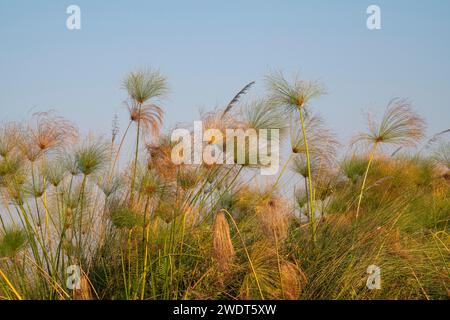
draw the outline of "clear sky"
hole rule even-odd
[[[30,112],[54,109],[77,124],[84,131],[109,132],[113,115],[118,113],[123,127],[128,115],[122,104],[127,95],[121,88],[121,80],[127,72],[135,68],[149,66],[157,68],[169,78],[171,93],[164,105],[166,112],[166,129],[178,122],[190,122],[198,118],[198,109],[206,110],[225,105],[239,89],[252,80],[258,81],[252,95],[264,95],[263,77],[271,70],[281,69],[287,74],[298,72],[306,79],[319,79],[325,83],[328,94],[313,105],[344,140],[364,126],[364,109],[381,110],[392,97],[409,97],[419,112],[427,118],[429,135],[450,127],[450,1],[356,0],[337,1],[263,0],[192,1],[82,0],[42,0],[38,1],[0,0],[0,121],[25,119]],[[366,28],[366,9],[372,3],[381,7],[382,30],[371,31]],[[80,5],[82,30],[70,32],[66,27],[66,8],[72,4]]]

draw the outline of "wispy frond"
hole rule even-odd
[[[73,143],[76,139],[78,135],[78,132],[75,126],[70,122],[61,117],[56,115],[52,110],[48,112],[43,112],[35,113],[31,118],[27,133],[30,135],[31,141],[35,143],[42,151],[68,143]]]
[[[47,181],[45,176],[42,171],[42,169],[38,170],[35,170],[34,174],[30,176],[28,181],[24,184],[24,194],[27,196],[35,198],[39,198],[43,195],[46,190],[48,186],[48,181]]]
[[[309,151],[312,159],[314,158],[325,163],[329,163],[333,161],[335,157],[337,148],[339,144],[333,133],[325,126],[322,118],[317,115],[310,115],[305,120],[305,129],[308,142]],[[293,124],[291,127],[291,145],[293,153],[300,154],[306,154],[306,146],[304,141],[303,132],[299,126]]]
[[[20,138],[20,128],[19,124],[15,123],[7,123],[0,126],[0,156],[5,157],[16,147],[18,142]]]
[[[43,173],[45,176],[48,182],[55,187],[57,187],[61,182],[64,178],[64,176],[67,172],[67,168],[62,161],[59,161],[62,159],[56,158],[49,162],[45,163],[43,169]]]
[[[14,257],[20,250],[24,248],[27,242],[27,235],[25,231],[21,229],[13,228],[9,228],[0,238],[0,258],[9,257]]]
[[[110,179],[106,179],[102,176],[96,178],[96,182],[98,187],[102,190],[106,197],[107,198],[108,198],[116,193],[122,188],[124,184],[124,180],[122,176],[114,176]]]
[[[354,155],[353,156],[346,158],[341,162],[340,169],[344,176],[354,183],[355,183],[362,178],[366,169],[369,160],[363,157],[359,157]]]
[[[433,158],[436,162],[445,166],[450,170],[450,142],[445,142],[447,143],[441,143],[436,150],[435,150],[433,154]]]
[[[282,72],[276,72],[266,77],[267,86],[270,92],[270,100],[276,105],[282,106],[289,110],[294,110],[306,107],[311,99],[318,97],[324,94],[325,90],[322,84],[317,81],[306,81],[300,79],[296,76],[290,83],[285,77]]]
[[[147,70],[139,70],[129,73],[123,82],[123,86],[127,91],[131,99],[132,99],[139,104],[143,104],[147,101],[152,98],[161,98],[166,94],[168,90],[167,81],[165,77],[157,71],[149,69]]]
[[[166,188],[166,184],[160,176],[156,170],[152,169],[142,166],[138,167],[137,182],[136,186],[141,194],[143,194],[148,197],[155,197],[162,194]]]
[[[267,101],[261,99],[245,104],[241,109],[241,114],[243,118],[243,121],[246,127],[256,129],[254,130],[265,129],[279,129],[282,133],[289,125],[287,122],[287,118],[283,112],[278,108],[271,104]]]
[[[101,141],[88,141],[81,145],[75,152],[75,160],[78,170],[85,175],[89,175],[97,172],[105,167],[109,159],[109,145]]]
[[[291,167],[291,171],[297,174],[298,174],[304,178],[309,178],[307,163],[306,156],[303,154],[296,154],[292,162]],[[316,175],[319,169],[319,165],[320,161],[318,158],[312,158],[311,161],[311,173],[313,177]]]
[[[128,103],[127,106],[130,116],[130,120],[134,122],[140,122],[142,133],[145,134],[149,133],[154,136],[158,136],[162,125],[164,112],[163,112],[162,108],[154,104],[138,105],[132,101],[133,102]]]
[[[221,117],[223,118],[225,115],[225,114],[229,112],[240,99],[242,95],[246,94],[255,83],[255,81],[253,81],[248,84],[234,96],[234,97],[228,104],[223,113]]]
[[[425,123],[423,119],[414,112],[412,111],[411,104],[406,100],[397,98],[390,101],[382,118],[380,123],[376,123],[373,119],[369,118],[368,121],[369,132],[358,135],[355,140],[356,142],[360,141],[372,144],[377,143],[381,143],[402,146],[410,146],[414,145],[423,137],[425,128]]]

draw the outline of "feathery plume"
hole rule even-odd
[[[271,239],[275,242],[280,242],[284,241],[287,237],[288,233],[289,221],[289,209],[287,204],[285,200],[276,196],[272,196],[270,199],[266,200],[261,204],[256,207],[256,212],[258,219],[261,223],[262,229],[267,238]]]
[[[218,264],[219,270],[223,272],[229,271],[235,255],[235,251],[231,239],[230,230],[228,222],[223,212],[218,212],[215,218],[212,232],[213,236],[213,255]]]
[[[300,297],[303,290],[304,286],[307,282],[306,276],[300,268],[296,265],[290,262],[285,261],[281,265],[280,269],[281,277],[281,281],[283,293],[284,298],[290,300],[296,300]]]
[[[228,104],[221,116],[222,119],[236,104],[240,100],[241,96],[245,95],[255,83],[255,81],[253,81],[248,84],[236,94],[233,98]]]

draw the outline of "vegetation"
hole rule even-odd
[[[216,165],[175,165],[171,160],[172,141],[160,131],[163,120],[163,100],[168,91],[167,79],[155,70],[131,72],[122,83],[128,97],[129,123],[118,141],[119,129],[114,123],[111,139],[80,137],[74,125],[51,112],[35,114],[27,123],[7,123],[0,126],[0,299],[448,299],[450,295],[450,239],[448,222],[450,217],[450,150],[445,131],[436,135],[416,151],[388,153],[390,147],[418,146],[424,135],[424,121],[406,100],[393,99],[378,125],[370,119],[368,132],[357,136],[345,154],[339,151],[336,136],[313,109],[313,101],[325,92],[321,84],[296,78],[290,82],[281,72],[267,76],[267,96],[244,104],[240,101],[254,83],[247,84],[226,106],[201,115],[205,127],[221,130],[225,138],[225,128],[281,129],[280,142],[287,156],[279,173],[272,181],[262,183],[258,176],[258,165],[238,164]],[[135,129],[134,153],[126,165],[118,166],[125,139]],[[369,265],[377,265],[381,271],[381,289],[370,290],[366,285]],[[73,276],[74,265],[79,268],[79,279],[74,287],[68,285]],[[285,182],[286,174],[294,177],[290,184]]]

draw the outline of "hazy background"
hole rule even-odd
[[[0,121],[25,119],[33,112],[54,109],[77,124],[83,132],[109,133],[114,112],[118,114],[122,131],[128,118],[122,103],[127,96],[120,86],[124,75],[135,67],[154,66],[169,77],[171,93],[164,105],[166,112],[166,129],[178,122],[190,122],[198,118],[198,111],[225,105],[246,83],[256,79],[257,84],[251,95],[264,95],[263,76],[271,70],[282,69],[288,74],[299,72],[305,79],[321,79],[325,84],[329,93],[313,105],[321,113],[343,142],[365,125],[363,110],[369,108],[373,110],[382,109],[390,99],[397,96],[410,98],[419,112],[427,119],[430,134],[449,128],[450,88],[450,1],[355,1],[267,1],[121,1],[49,1],[0,0]],[[371,4],[380,5],[382,14],[382,30],[371,31],[366,28],[366,8]],[[66,8],[72,4],[80,5],[82,30],[72,32],[66,28]]]

